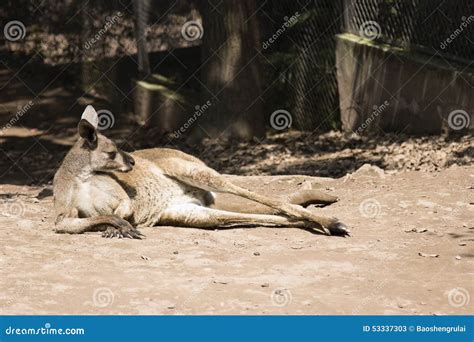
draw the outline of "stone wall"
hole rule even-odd
[[[474,127],[474,69],[464,65],[456,65],[440,57],[435,57],[387,45],[380,44],[349,34],[337,35],[336,59],[338,86],[340,100],[342,128],[346,131],[351,131],[361,134],[369,132],[386,131],[412,133],[440,133],[448,130],[471,131]]]

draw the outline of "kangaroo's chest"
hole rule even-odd
[[[110,215],[114,213],[122,201],[127,200],[128,196],[124,189],[113,179],[106,175],[96,175],[85,181],[77,182],[75,186],[75,205],[78,210],[81,217],[87,217],[99,215]]]

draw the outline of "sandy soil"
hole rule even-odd
[[[144,228],[145,240],[105,239],[96,234],[73,236],[53,234],[52,229],[52,197],[47,187],[0,185],[0,246],[0,314],[472,314],[474,238],[474,166],[454,166],[431,174],[415,171],[386,173],[377,168],[365,167],[351,175],[337,179],[296,176],[231,177],[234,182],[267,194],[292,191],[297,188],[321,188],[340,197],[340,202],[324,208],[311,208],[324,214],[337,216],[351,228],[352,237],[343,238],[314,235],[304,230],[281,228],[276,229],[262,228],[208,230],[168,227]],[[218,200],[231,206],[235,198],[224,197]],[[250,211],[259,211],[258,206],[248,205]]]

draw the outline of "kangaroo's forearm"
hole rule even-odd
[[[117,216],[111,215],[103,215],[105,216],[100,216],[85,218],[64,218],[60,221],[56,223],[55,231],[56,233],[73,234],[81,234],[86,232],[90,232],[105,231],[108,227],[112,226],[118,228],[129,225],[129,223],[123,219]]]

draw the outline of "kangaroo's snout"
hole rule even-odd
[[[129,154],[125,152],[121,151],[121,153],[123,161],[123,165],[120,169],[121,172],[128,172],[132,170],[134,165],[135,165],[135,161],[133,157]]]

